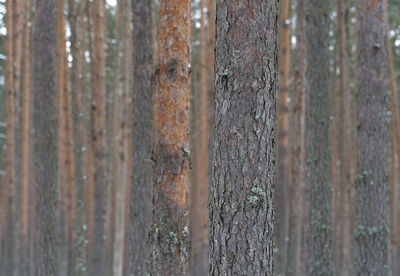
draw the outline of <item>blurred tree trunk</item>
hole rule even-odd
[[[30,192],[29,187],[32,180],[31,168],[33,164],[32,159],[32,154],[31,149],[33,145],[31,141],[32,121],[32,112],[31,71],[30,34],[31,30],[30,25],[30,15],[31,7],[30,0],[24,0],[22,9],[23,17],[23,59],[22,94],[22,112],[21,123],[22,127],[21,132],[21,175],[20,180],[19,234],[19,275],[24,276],[29,275],[29,261],[33,256],[30,255],[29,221],[29,211],[30,207],[29,203],[30,199]]]
[[[119,41],[117,41],[117,59],[119,64],[116,68],[116,80],[114,100],[115,101],[114,112],[115,117],[114,122],[114,136],[113,141],[117,142],[114,149],[114,176],[113,180],[115,185],[115,222],[113,252],[113,269],[112,275],[123,276],[124,252],[125,222],[125,198],[126,187],[130,178],[128,175],[130,170],[129,166],[129,154],[127,154],[128,132],[127,130],[130,123],[129,104],[128,94],[130,93],[130,57],[131,59],[130,46],[132,43],[130,25],[131,27],[131,16],[130,18],[131,6],[129,0],[120,0],[118,4],[120,11],[120,18],[118,26],[116,28],[117,32],[116,36]]]
[[[92,89],[91,109],[92,111],[92,141],[94,161],[94,207],[93,240],[89,270],[89,275],[103,275],[105,267],[105,219],[106,197],[107,166],[106,161],[106,123],[105,100],[105,24],[106,20],[105,13],[105,0],[100,0],[92,2],[93,24],[93,31],[94,35],[93,42],[92,66],[91,70],[92,82],[91,81]]]
[[[387,28],[384,13],[386,2],[385,0],[370,1],[366,0],[360,0],[356,2],[357,20],[357,76],[356,80],[358,116],[358,173],[356,181],[356,189],[357,207],[355,237],[355,273],[362,275],[384,275],[388,274],[388,218],[388,177],[389,173],[388,162],[390,142],[389,137],[388,110],[388,75],[386,39]]]
[[[191,6],[189,0],[173,1],[161,0],[159,11],[159,55],[160,63],[156,78],[156,89],[154,101],[154,119],[153,160],[155,164],[153,180],[153,221],[151,237],[152,241],[152,275],[185,275],[187,271],[187,265],[189,245],[188,213],[188,200],[190,156],[189,149],[189,129],[190,119],[189,108],[190,86],[190,38]]]
[[[289,116],[290,112],[289,105],[289,89],[290,67],[291,42],[290,33],[290,0],[282,0],[280,8],[280,24],[281,28],[280,35],[280,59],[279,57],[280,65],[279,95],[278,98],[279,102],[278,111],[278,142],[277,187],[275,195],[277,228],[276,233],[278,253],[276,260],[278,260],[278,269],[281,275],[286,275],[287,261],[288,231],[289,205],[288,190],[291,168],[290,170],[289,130]]]
[[[208,156],[209,144],[209,85],[208,80],[210,68],[206,66],[208,57],[207,50],[208,45],[206,34],[206,27],[205,0],[201,0],[200,3],[201,24],[200,28],[199,63],[199,93],[195,96],[194,105],[194,128],[193,163],[193,182],[191,186],[191,213],[190,222],[191,228],[191,252],[190,269],[191,275],[204,275],[208,274],[208,233],[207,229],[208,223],[208,214],[207,210],[208,202],[208,164],[209,158]]]
[[[351,222],[352,206],[351,195],[353,188],[353,183],[351,177],[352,158],[351,157],[351,128],[350,105],[349,74],[349,58],[347,36],[346,19],[345,15],[346,11],[346,6],[343,0],[337,0],[337,44],[338,68],[334,76],[338,78],[338,102],[337,117],[338,143],[337,147],[338,153],[338,168],[337,187],[334,197],[336,199],[335,218],[335,257],[336,271],[337,275],[349,275],[350,271],[352,244],[352,226]]]
[[[277,58],[278,54],[277,43],[278,24],[277,20],[278,6],[276,0],[248,2],[244,8],[236,1],[217,0],[216,9],[217,16],[216,29],[215,72],[214,155],[214,174],[210,192],[210,231],[209,236],[210,248],[209,259],[211,263],[209,270],[211,275],[229,274],[238,275],[245,272],[249,275],[271,275],[273,268],[273,245],[274,235],[273,206],[275,174],[276,95],[279,75]]]
[[[307,164],[306,174],[308,209],[307,220],[307,274],[318,274],[330,275],[334,272],[332,238],[333,232],[331,198],[331,167],[330,138],[330,121],[331,109],[329,59],[330,0],[307,0],[305,13],[306,25],[307,53],[307,70],[306,74],[307,82],[306,132]]]
[[[132,102],[133,106],[132,143],[133,144],[132,161],[132,177],[130,201],[130,212],[129,245],[128,255],[129,263],[129,273],[135,275],[145,275],[149,273],[150,249],[148,234],[150,230],[152,211],[151,197],[152,183],[152,172],[151,157],[153,130],[153,90],[151,81],[153,49],[152,34],[149,30],[153,30],[156,26],[152,26],[152,0],[135,0],[132,2],[133,18],[133,81]]]
[[[302,256],[306,253],[302,243],[303,229],[306,222],[303,217],[304,210],[306,177],[305,172],[305,147],[306,95],[306,76],[307,60],[303,57],[306,57],[305,22],[305,0],[298,0],[296,10],[296,45],[295,56],[294,79],[293,91],[291,93],[291,127],[290,144],[291,156],[290,154],[291,171],[289,185],[289,220],[288,225],[289,229],[288,258],[287,275],[303,275],[306,273],[302,269]]]
[[[387,2],[385,7],[386,33],[388,57],[388,66],[390,82],[390,87],[391,93],[390,97],[391,107],[391,139],[392,143],[391,160],[391,185],[390,189],[391,201],[391,255],[391,271],[392,275],[400,275],[400,265],[398,261],[400,257],[399,246],[400,239],[399,224],[398,185],[399,175],[400,141],[399,122],[400,124],[399,115],[396,74],[393,63],[393,54],[392,45],[390,37],[389,19],[387,9]]]
[[[57,176],[57,73],[57,32],[56,9],[56,0],[42,0],[36,2],[36,8],[34,32],[34,104],[35,146],[35,157],[37,192],[38,252],[37,271],[38,275],[58,275],[58,252],[59,232],[57,220],[58,215]]]
[[[87,145],[87,123],[85,117],[87,117],[87,92],[86,63],[85,50],[86,52],[86,25],[87,23],[86,10],[87,1],[83,1],[80,3],[75,0],[68,0],[69,13],[68,17],[71,33],[70,39],[71,45],[72,66],[70,72],[71,88],[72,112],[74,156],[74,173],[75,187],[74,192],[75,196],[75,200],[74,204],[76,212],[74,219],[74,229],[75,237],[73,245],[73,253],[72,257],[73,267],[72,275],[86,275],[86,244],[85,246],[86,234],[85,194],[86,190],[85,188],[87,177],[87,165],[85,161]]]
[[[84,115],[84,125],[88,128],[87,143],[87,152],[85,157],[85,161],[87,165],[87,185],[85,193],[86,210],[87,232],[87,255],[88,269],[89,267],[93,249],[94,237],[93,239],[94,229],[94,191],[95,187],[94,180],[94,157],[93,142],[92,138],[93,134],[93,128],[92,119],[94,111],[91,104],[93,96],[93,77],[91,73],[94,69],[93,54],[93,34],[92,2],[88,0],[85,0],[86,4],[87,32],[87,48],[89,52],[90,61],[84,73],[90,75],[90,95],[83,96],[84,106],[89,110]]]

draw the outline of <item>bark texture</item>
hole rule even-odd
[[[329,61],[330,1],[328,0],[306,0],[306,17],[307,61],[307,97],[306,126],[307,170],[307,217],[307,275],[332,275],[334,270],[333,261],[333,246],[332,237],[333,233],[331,198],[332,194],[331,175],[330,130],[330,114],[331,107]]]
[[[189,108],[190,86],[190,38],[191,6],[189,0],[172,1],[161,0],[159,11],[159,68],[156,74],[156,92],[154,100],[154,119],[153,158],[154,166],[153,186],[154,190],[153,201],[153,223],[151,232],[152,244],[152,275],[186,275],[187,267],[189,239],[188,200],[190,156],[189,147],[189,129],[190,119]]]
[[[209,204],[210,208],[209,235],[210,250],[209,257],[211,275],[271,275],[273,268],[273,242],[274,236],[273,213],[273,192],[275,181],[276,94],[278,85],[277,36],[277,0],[261,1],[229,1],[217,0],[216,15],[215,92],[213,182],[211,186]]]
[[[388,161],[390,144],[389,139],[389,125],[388,108],[389,92],[386,37],[386,20],[384,15],[386,0],[369,1],[365,0],[358,0],[356,4],[357,18],[357,92],[356,96],[358,111],[358,135],[358,173],[356,181],[356,189],[357,207],[355,237],[355,274],[360,275],[388,275],[388,247],[387,243],[388,235],[388,196],[389,182]]]
[[[57,72],[57,35],[56,12],[56,0],[40,0],[36,2],[36,9],[34,31],[34,114],[35,138],[35,160],[37,191],[37,217],[38,229],[37,274],[53,276],[58,275],[58,249],[59,235],[57,219],[58,215],[57,176],[57,92],[56,88]]]
[[[153,91],[151,78],[153,57],[152,29],[151,0],[133,0],[132,6],[133,16],[133,79],[132,103],[133,113],[132,135],[133,150],[132,154],[133,158],[132,177],[130,199],[130,209],[129,248],[128,252],[129,272],[134,275],[145,275],[149,273],[150,247],[148,236],[151,224],[152,208],[151,201],[152,179],[152,170],[151,157],[153,129]]]
[[[304,57],[306,56],[305,23],[305,0],[298,0],[296,8],[296,42],[293,89],[291,93],[291,127],[292,131],[290,135],[291,165],[291,169],[289,189],[289,229],[288,233],[289,237],[288,248],[288,258],[287,275],[303,275],[302,264],[302,258],[305,254],[305,249],[302,242],[304,234],[303,230],[306,223],[303,216],[305,203],[305,188],[306,184],[305,165],[305,149],[306,145],[305,141],[306,105],[306,75],[307,61]]]

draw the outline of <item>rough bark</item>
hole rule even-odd
[[[23,7],[23,65],[22,88],[22,108],[21,123],[22,127],[21,132],[21,171],[19,213],[19,274],[22,276],[29,275],[29,259],[33,257],[29,253],[30,244],[29,243],[29,214],[30,204],[29,206],[30,197],[29,184],[32,178],[31,167],[33,164],[31,150],[32,146],[30,134],[32,130],[32,104],[31,79],[30,36],[31,29],[30,26],[30,12],[31,8],[30,4],[30,0],[24,0]]]
[[[156,89],[154,101],[154,127],[153,150],[152,158],[154,163],[153,190],[153,223],[151,232],[152,246],[152,275],[185,275],[187,271],[187,265],[189,244],[188,207],[189,169],[190,165],[189,138],[189,129],[190,119],[189,108],[190,86],[190,38],[191,6],[189,0],[173,1],[161,0],[159,11],[159,68],[156,74]]]
[[[151,0],[132,1],[133,17],[133,80],[132,103],[133,114],[132,133],[133,144],[132,161],[132,177],[130,201],[130,208],[129,249],[128,253],[129,263],[129,272],[134,275],[145,275],[149,273],[150,247],[148,236],[150,229],[152,212],[151,197],[152,184],[151,180],[152,174],[151,154],[153,131],[153,119],[152,115],[153,107],[153,91],[151,82],[153,49],[152,34],[149,30],[153,30],[151,11]]]
[[[330,114],[331,107],[329,62],[330,0],[306,0],[306,17],[307,61],[307,70],[306,75],[307,81],[306,142],[307,160],[306,179],[308,207],[307,222],[307,274],[314,275],[332,275],[334,270],[333,263],[332,225],[331,204],[331,167],[330,138]]]
[[[288,259],[287,275],[303,275],[302,265],[302,261],[301,257],[305,254],[305,249],[302,244],[303,230],[305,223],[303,216],[305,200],[306,175],[305,174],[305,154],[306,100],[306,75],[307,61],[304,57],[306,56],[305,23],[305,0],[298,0],[296,10],[296,42],[293,91],[291,93],[291,122],[290,147],[291,153],[290,157],[291,169],[289,189],[289,226]]]
[[[389,94],[386,37],[386,20],[384,14],[386,0],[369,1],[365,0],[356,0],[357,27],[356,31],[357,35],[357,92],[356,96],[358,120],[357,124],[358,134],[358,175],[355,183],[356,189],[357,207],[355,237],[355,274],[360,275],[388,275],[388,207],[389,171],[388,160],[390,143],[389,139],[388,104]]]
[[[209,237],[210,249],[209,258],[211,275],[272,275],[273,265],[273,241],[274,237],[273,212],[273,203],[275,176],[276,95],[278,84],[277,16],[278,12],[277,1],[226,1],[218,0],[216,8],[216,30],[215,75],[214,83],[215,87],[213,182],[210,191],[210,205]]]
[[[210,68],[206,66],[208,57],[207,53],[206,22],[206,15],[204,11],[205,7],[205,0],[200,0],[200,7],[201,19],[199,54],[199,92],[194,101],[194,126],[193,165],[193,182],[191,185],[191,207],[191,212],[190,216],[191,220],[191,252],[190,267],[191,275],[206,275],[208,272],[208,230],[207,232],[208,216],[207,208],[208,202],[208,164],[209,158],[208,154],[209,148],[209,85],[208,80]]]
[[[105,266],[105,218],[106,196],[107,167],[106,160],[106,123],[105,100],[105,20],[105,0],[100,0],[92,2],[93,26],[94,40],[93,47],[93,53],[91,61],[92,65],[91,71],[92,81],[92,100],[91,105],[92,115],[92,140],[94,169],[94,205],[93,240],[89,270],[89,275],[100,275],[104,272]]]
[[[57,190],[57,94],[56,86],[57,74],[57,35],[56,12],[56,0],[40,0],[36,2],[36,8],[34,32],[34,108],[35,144],[35,160],[37,191],[37,213],[38,231],[37,271],[38,275],[58,275],[58,250],[59,234],[57,224],[58,201]]]
[[[287,264],[288,228],[289,206],[288,190],[291,168],[290,170],[289,130],[289,116],[290,112],[289,101],[290,56],[291,52],[290,46],[291,44],[290,31],[290,0],[282,0],[280,6],[280,60],[280,68],[279,91],[278,98],[279,102],[278,111],[278,143],[277,178],[277,186],[275,195],[277,228],[276,233],[278,253],[278,258],[274,258],[279,262],[279,271],[281,275],[285,275]]]

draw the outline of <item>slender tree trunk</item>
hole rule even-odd
[[[293,90],[291,94],[291,117],[292,125],[291,123],[292,132],[290,136],[291,153],[290,157],[291,169],[289,189],[289,225],[288,262],[287,275],[304,275],[301,264],[302,260],[301,257],[304,253],[305,248],[303,248],[302,239],[303,234],[302,229],[306,223],[303,219],[305,196],[306,177],[305,172],[305,149],[306,99],[306,75],[307,61],[304,57],[306,56],[305,23],[305,0],[298,0],[296,9],[297,13],[296,30],[296,45]]]
[[[241,1],[228,1],[218,0],[216,8],[217,18],[215,61],[215,76],[214,161],[214,174],[210,192],[210,237],[210,258],[210,275],[239,275],[245,273],[249,275],[272,275],[273,265],[273,244],[274,236],[273,213],[273,204],[275,177],[276,96],[279,75],[277,56],[278,6],[276,0],[260,1],[253,1],[242,7]]]
[[[120,25],[118,29],[120,39],[120,51],[117,50],[119,62],[119,71],[117,71],[116,79],[117,81],[115,89],[116,93],[115,100],[117,104],[114,108],[114,113],[117,109],[117,128],[113,140],[119,141],[114,150],[116,154],[114,164],[119,167],[114,167],[114,179],[116,190],[115,197],[116,201],[115,208],[115,223],[113,251],[113,275],[123,275],[124,253],[125,221],[125,197],[126,187],[130,178],[129,174],[130,168],[128,168],[129,160],[127,152],[128,134],[127,129],[130,123],[129,102],[128,94],[130,93],[130,56],[130,45],[133,43],[130,36],[131,32],[131,19],[130,15],[131,7],[129,0],[121,0],[118,4],[120,7]]]
[[[91,103],[93,95],[93,75],[90,73],[90,96],[83,97],[84,105],[88,110],[84,115],[84,124],[88,129],[88,135],[84,138],[87,138],[87,152],[85,158],[87,166],[87,185],[85,193],[87,229],[87,253],[88,269],[90,266],[90,262],[92,254],[94,240],[93,236],[94,228],[94,183],[94,158],[92,138],[93,130],[92,118],[94,112],[91,107]],[[93,53],[93,38],[92,31],[93,27],[92,14],[92,2],[85,0],[86,4],[87,32],[87,47],[89,52],[90,60],[87,70],[91,72],[94,70]]]
[[[23,66],[22,89],[22,112],[21,123],[22,127],[21,136],[21,170],[19,219],[19,272],[21,276],[25,276],[29,275],[29,259],[33,257],[29,253],[30,244],[29,243],[29,211],[30,207],[29,203],[30,199],[29,193],[30,195],[29,187],[32,180],[31,167],[33,164],[32,160],[31,147],[32,146],[30,134],[32,129],[32,108],[31,83],[30,79],[31,75],[30,42],[30,34],[31,30],[30,25],[30,12],[31,8],[30,4],[30,0],[24,0],[23,11]]]
[[[190,38],[191,6],[189,0],[171,1],[161,0],[159,10],[159,54],[160,64],[159,69],[156,73],[156,89],[154,101],[154,125],[153,154],[152,158],[155,164],[154,168],[153,185],[154,192],[153,199],[153,221],[151,237],[152,241],[152,275],[185,275],[187,271],[187,265],[189,245],[188,199],[190,157],[189,146],[189,129],[190,119],[189,108],[190,86]]]
[[[290,67],[290,56],[291,52],[290,45],[291,40],[290,35],[290,0],[282,0],[280,8],[281,21],[280,24],[281,28],[280,35],[280,70],[278,120],[278,144],[277,185],[275,203],[276,201],[277,223],[277,228],[278,258],[274,258],[279,261],[279,270],[281,275],[285,275],[287,264],[287,251],[288,231],[289,205],[288,190],[291,168],[290,170],[289,130],[289,89]]]
[[[152,174],[151,155],[153,131],[152,125],[153,121],[152,113],[153,107],[153,92],[151,80],[153,51],[152,34],[149,30],[153,30],[151,13],[152,9],[151,0],[136,0],[132,2],[133,16],[133,88],[132,96],[133,120],[132,128],[133,150],[132,156],[133,160],[130,205],[130,222],[129,249],[128,253],[129,263],[129,272],[134,275],[145,275],[149,273],[150,247],[148,236],[150,229],[152,212],[151,197],[152,186],[151,181]]]
[[[388,112],[387,107],[389,96],[388,75],[386,39],[386,19],[384,14],[386,0],[369,1],[365,0],[356,0],[357,20],[357,92],[358,122],[357,126],[358,132],[358,173],[356,181],[357,207],[355,237],[355,273],[359,275],[388,275],[388,247],[387,243],[388,233],[388,191],[389,187],[388,178],[388,162],[390,142],[389,137]]]
[[[400,236],[399,228],[398,191],[399,167],[400,150],[399,146],[400,140],[399,124],[400,122],[399,117],[398,98],[397,91],[396,72],[394,68],[393,61],[392,45],[390,37],[389,19],[386,5],[385,9],[386,31],[388,58],[388,66],[390,82],[390,87],[391,93],[390,97],[391,105],[391,139],[392,143],[391,162],[391,185],[390,189],[391,199],[391,260],[391,271],[392,275],[398,275],[400,272],[400,265],[398,261],[400,256],[399,248]]]
[[[94,37],[92,67],[92,99],[91,108],[93,116],[92,119],[92,137],[94,160],[94,212],[93,235],[93,246],[91,254],[91,261],[89,269],[89,275],[100,275],[104,272],[105,266],[105,217],[107,169],[106,158],[106,123],[105,100],[105,81],[104,77],[105,73],[105,25],[106,20],[105,15],[105,0],[93,1],[93,27]]]
[[[208,202],[208,181],[209,177],[208,173],[209,127],[209,85],[208,81],[209,73],[209,67],[207,67],[207,48],[206,27],[205,0],[200,0],[201,20],[200,35],[199,58],[199,91],[198,96],[194,101],[194,121],[195,129],[193,151],[193,182],[191,186],[191,242],[191,257],[190,266],[191,275],[207,275],[208,271],[208,230],[207,232],[208,216],[207,208]]]
[[[346,28],[346,16],[345,18],[346,7],[343,0],[337,0],[337,25],[338,30],[337,35],[338,69],[338,75],[339,107],[337,111],[338,135],[338,158],[339,168],[338,183],[337,206],[335,220],[336,230],[335,255],[336,271],[337,275],[349,275],[350,271],[352,242],[351,207],[351,193],[353,184],[351,181],[351,143],[351,126],[350,107],[349,74],[348,52]]]
[[[7,213],[10,202],[11,201],[15,183],[15,169],[14,162],[15,142],[14,107],[16,99],[13,83],[13,41],[12,37],[13,31],[13,22],[12,0],[6,0],[6,16],[5,21],[7,32],[5,43],[6,56],[7,58],[5,68],[6,74],[5,93],[6,98],[7,136],[6,144],[7,144],[6,158],[5,183],[2,190],[1,197],[0,220],[0,242],[2,241],[3,233],[5,229],[8,214]]]
[[[307,164],[307,188],[308,210],[307,221],[308,225],[307,232],[307,274],[314,275],[332,275],[334,270],[333,261],[332,227],[331,184],[330,122],[331,108],[329,62],[329,53],[330,9],[329,0],[306,0],[306,17],[307,61],[307,100],[306,129]]]
[[[42,0],[36,2],[36,7],[34,35],[34,88],[35,98],[34,102],[35,142],[35,157],[37,192],[38,249],[38,253],[37,271],[38,275],[58,275],[58,249],[59,235],[57,219],[58,206],[57,185],[57,91],[56,83],[57,77],[57,39],[56,4],[56,0]]]
[[[85,206],[85,197],[86,171],[87,165],[85,161],[87,144],[87,126],[85,119],[87,112],[86,102],[87,95],[85,50],[86,52],[86,26],[87,22],[86,13],[86,0],[79,3],[75,0],[68,0],[69,12],[69,21],[71,33],[70,39],[71,45],[71,54],[73,59],[70,78],[71,82],[72,118],[73,129],[74,159],[74,178],[76,185],[74,191],[76,200],[74,204],[76,212],[74,223],[74,231],[76,234],[73,245],[73,257],[72,255],[73,268],[72,275],[86,275],[86,247],[85,243],[86,237],[85,229],[86,225]]]

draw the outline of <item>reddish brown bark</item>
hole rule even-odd
[[[155,162],[153,184],[154,190],[153,201],[152,252],[152,274],[157,275],[185,275],[187,270],[188,234],[187,196],[189,184],[189,122],[190,71],[189,64],[191,6],[189,0],[173,1],[161,0],[160,4],[159,17],[159,54],[160,64],[159,69],[156,73],[156,91],[154,101],[154,125],[153,160]]]

